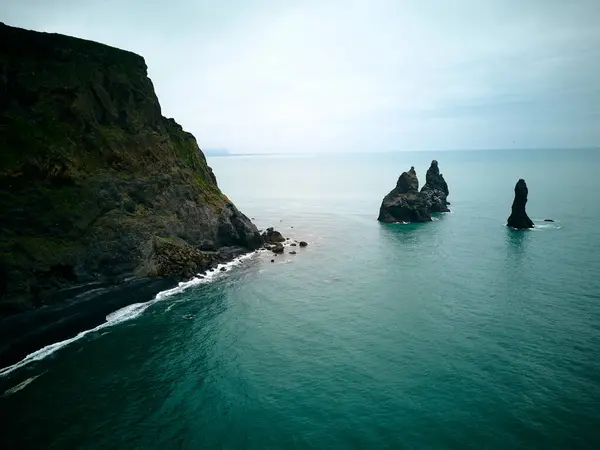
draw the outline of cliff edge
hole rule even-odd
[[[118,282],[131,277],[164,276],[188,277],[238,253],[259,247],[263,241],[257,229],[223,194],[195,139],[173,120],[163,117],[144,59],[138,55],[97,43],[62,35],[24,30],[0,24],[0,317],[52,303],[52,293],[64,288],[95,282]]]

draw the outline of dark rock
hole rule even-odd
[[[269,227],[262,235],[262,237],[265,243],[277,243],[284,242],[286,239],[282,236],[280,232],[276,231],[273,227]]]
[[[280,243],[279,243],[271,247],[271,251],[276,254],[279,254],[284,252],[284,248],[282,244]]]
[[[408,172],[403,172],[399,178],[396,187],[385,196],[382,202],[378,218],[379,221],[390,223],[399,222],[422,222],[431,221],[431,213],[429,204],[424,197],[418,192],[419,182],[413,166]]]
[[[271,263],[274,263],[276,261],[273,259],[271,259]]]
[[[304,241],[300,241],[299,246],[302,247],[307,247],[308,245],[308,243]]]
[[[513,201],[511,214],[508,219],[507,226],[519,229],[527,229],[534,228],[534,224],[527,215],[526,210],[526,206],[528,194],[528,188],[524,179],[519,179],[514,189],[515,193],[514,201]]]
[[[437,161],[433,160],[426,174],[426,182],[421,191],[421,195],[429,206],[431,212],[449,212],[447,198],[449,192],[447,184],[439,170]]]
[[[294,255],[298,253],[295,251],[290,251],[289,254]]]
[[[289,245],[294,247],[298,245],[295,243],[292,243]]]
[[[221,266],[220,271],[225,272],[226,271],[226,267],[222,267]]]
[[[551,219],[545,219],[544,222],[555,222],[555,220]]]

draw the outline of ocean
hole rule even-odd
[[[109,316],[109,323],[67,344],[46,349],[0,377],[0,449],[198,449],[202,448],[245,449],[590,449],[600,446],[600,150],[500,150],[313,155],[209,157],[222,191],[262,229],[272,225],[285,236],[310,243],[294,255],[251,254],[207,280],[192,282]],[[451,213],[436,215],[434,222],[419,224],[382,224],[376,221],[381,200],[394,186],[400,173],[414,165],[422,185],[431,160],[436,158],[450,188]],[[505,227],[517,179],[524,178],[529,186],[528,214],[539,227],[519,232]]]

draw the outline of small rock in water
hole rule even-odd
[[[301,246],[299,247],[304,247],[308,246],[308,243],[304,241],[300,241],[299,245]]]
[[[285,239],[281,234],[281,233],[273,229],[273,227],[269,227],[262,235],[262,237],[265,243],[269,243],[272,244],[281,242],[285,241]]]
[[[291,243],[290,246],[294,246],[294,247],[298,245],[295,243]]]
[[[555,222],[555,220],[551,219],[546,219],[543,221],[548,222]]]
[[[294,255],[298,252],[295,251],[290,251],[289,254]]]
[[[276,261],[273,259],[272,258],[271,263],[274,263]]]
[[[225,267],[221,267],[220,270],[221,271],[223,272],[227,270],[226,269]]]

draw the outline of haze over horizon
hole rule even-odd
[[[225,148],[234,153],[274,153],[467,149],[600,147],[600,2],[592,0],[565,3],[554,0],[504,1],[463,0],[460,7],[441,1],[306,1],[300,5],[266,0],[251,2],[172,0],[167,7],[136,0],[123,4],[116,0],[97,2],[27,0],[0,6],[0,20],[9,25],[70,35],[99,42],[138,53],[145,58],[165,116],[172,117],[196,136],[201,148]]]

